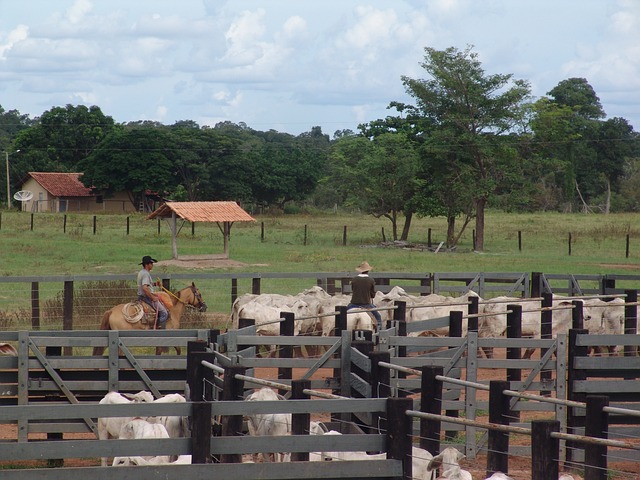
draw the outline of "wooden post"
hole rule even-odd
[[[74,281],[65,281],[63,291],[63,330],[73,330],[73,307],[74,287],[73,289]],[[64,347],[64,355],[69,356],[72,354],[72,347]]]
[[[202,354],[206,353],[207,343],[203,341],[187,341],[187,350],[186,381],[188,389],[190,401],[201,401],[204,397],[203,393],[202,380],[203,375],[202,372],[203,367],[201,361],[205,359]],[[212,361],[208,357],[206,361]],[[209,354],[215,358],[213,354]]]
[[[543,272],[532,272],[531,276],[530,293],[530,298],[537,298],[541,296],[542,290],[542,284]]]
[[[575,300],[571,302],[573,306],[572,315],[572,328],[577,329],[582,329],[584,326],[584,322],[583,301]]]
[[[239,374],[244,376],[246,369],[242,367],[230,367],[225,369],[223,384],[223,401],[238,401],[243,400],[244,382],[235,377]],[[221,418],[222,428],[222,436],[238,436],[242,435],[243,415],[234,415],[232,416],[224,416]],[[242,454],[223,454],[220,459],[221,463],[242,463]]]
[[[638,301],[638,290],[625,290],[626,297],[625,304],[626,302],[625,309],[624,334],[635,335],[637,331],[637,305],[635,305]],[[625,345],[624,350],[624,356],[636,356],[638,348],[635,346],[629,345]]]
[[[264,222],[261,222],[261,242],[264,242],[265,240],[265,235]]]
[[[259,295],[261,291],[261,281],[260,277],[255,277],[253,278],[252,279],[252,294]]]
[[[626,247],[625,254],[626,258],[629,258],[630,250],[630,236],[628,233],[626,236]]]
[[[307,234],[308,228],[307,230],[307,226],[305,223],[304,228],[303,245],[306,246],[307,244]]]
[[[129,235],[130,233],[130,218],[128,215],[126,218],[126,235]]]
[[[172,260],[178,260],[177,241],[177,237],[178,233],[177,226],[177,217],[176,213],[172,210],[171,218],[171,222],[170,226],[172,241]]]
[[[290,337],[294,337],[295,323],[294,325],[295,317],[294,312],[281,312],[281,318],[285,319],[280,324],[280,336]],[[278,357],[282,359],[284,358],[289,359],[293,358],[293,345],[282,345],[279,349]],[[285,379],[288,380],[292,379],[292,367],[278,367],[278,379],[281,380]],[[282,395],[284,395],[288,392],[282,390],[278,392]]]
[[[347,244],[347,228],[346,224],[343,228],[343,238],[342,242],[343,246],[346,246]]]
[[[32,282],[31,293],[31,322],[33,330],[40,330],[40,316],[39,293],[39,282]]]
[[[477,315],[479,312],[479,297],[471,296],[470,295],[469,300],[468,312],[469,316],[467,320],[468,326],[468,331],[473,332],[478,332],[478,328],[479,324],[478,317],[471,317],[471,315]]]
[[[388,420],[387,441],[387,458],[392,459],[401,460],[403,465],[403,480],[412,480],[412,418],[404,412],[413,408],[413,400],[409,398],[387,398],[387,416]]]
[[[45,348],[45,353],[47,358],[54,357],[59,357],[62,352],[62,347],[49,347],[49,346]],[[47,467],[52,468],[58,468],[64,466],[64,458],[47,458]],[[47,440],[52,441],[63,440],[64,436],[62,432],[47,432]],[[50,401],[56,401],[55,397],[44,397]]]
[[[386,398],[391,396],[390,381],[391,383],[390,372],[388,368],[378,366],[380,362],[390,363],[390,353],[388,352],[371,352],[369,356],[371,368],[371,386],[372,398]],[[374,429],[377,428],[380,434],[387,430],[387,426],[386,418],[380,415],[380,412],[372,412],[372,422]]]
[[[443,386],[441,381],[437,380],[436,376],[443,375],[443,367],[423,367],[420,368],[422,373],[421,382],[421,398],[420,411],[437,415],[441,415]],[[434,455],[440,453],[441,420],[432,420],[420,418],[420,447],[430,452]]]
[[[66,213],[65,215],[64,213],[63,222],[63,233],[66,233],[67,217]]]
[[[201,464],[212,463],[210,454],[211,440],[212,436],[211,434],[212,402],[195,401],[192,406],[191,434],[192,464]]]
[[[430,228],[428,228],[427,243],[427,247],[430,248],[432,247],[432,229]]]
[[[576,346],[577,335],[588,334],[588,330],[584,329],[570,329],[568,333],[568,350],[567,375],[567,400],[581,402],[585,402],[585,394],[574,392],[574,384],[578,381],[583,381],[587,379],[585,370],[577,370],[573,362],[579,358],[584,358],[588,357],[588,348],[584,346]],[[583,417],[577,416],[575,407],[567,407],[567,431],[572,432],[577,428],[585,425],[580,421]],[[573,463],[573,453],[576,448],[581,448],[583,447],[572,441],[566,441],[566,461],[569,466]]]
[[[159,217],[158,216],[157,223],[157,234],[160,235],[161,231],[161,221]]]
[[[522,338],[522,305],[509,304],[507,306],[507,310],[512,312],[507,314],[507,338]],[[517,382],[521,381],[522,371],[520,368],[508,368],[506,374],[506,380],[509,382]],[[506,358],[509,360],[520,360],[522,357],[522,352],[520,347],[507,347],[506,354]],[[516,421],[520,419],[520,412],[512,412]]]
[[[589,395],[586,400],[587,406],[586,412],[587,418],[585,426],[585,436],[604,439],[608,439],[608,413],[604,412],[603,408],[609,405],[609,400],[607,396],[597,395]],[[603,445],[587,443],[585,446],[585,480],[605,480],[607,477],[607,446]]]
[[[94,215],[93,218],[93,235],[95,235],[97,230],[97,216]]]
[[[520,253],[522,250],[522,234],[521,230],[518,230],[518,249]]]
[[[558,460],[559,452],[559,439],[552,437],[551,433],[559,431],[560,422],[555,420],[534,420],[531,422],[532,432],[532,436],[531,440],[532,446],[532,480],[542,480],[557,479],[559,474],[559,464]]]
[[[553,310],[549,310],[541,312],[541,339],[552,339],[552,328]],[[552,307],[553,303],[553,294],[549,292],[543,293],[542,307]],[[543,369],[540,374],[540,379],[542,382],[547,381],[552,379],[552,372],[548,369]],[[548,391],[541,391],[539,395],[548,396],[552,393]],[[545,355],[548,349],[544,348],[540,352],[541,357]]]
[[[508,473],[509,434],[505,432],[490,429],[488,435],[487,468],[487,477],[496,472]],[[503,394],[503,391],[509,388],[509,383],[505,381],[490,381],[489,414],[489,423],[504,425],[509,425],[510,406],[509,397]]]
[[[395,309],[393,312],[393,319],[397,329],[397,335],[400,337],[407,337],[406,310],[406,302],[396,300],[394,303]],[[407,357],[407,346],[397,346],[397,357],[402,359]],[[399,371],[396,373],[397,379],[405,379],[407,376],[406,372]],[[409,394],[404,390],[400,390],[395,394],[400,397],[404,397]]]
[[[568,237],[568,255],[570,256],[572,252],[572,236],[571,232],[569,232]]]
[[[194,236],[195,236],[195,222],[191,222],[191,235]]]
[[[292,414],[291,425],[291,435],[300,435],[309,434],[310,420],[310,413],[298,413],[296,414]],[[310,396],[302,391],[310,388],[312,382],[308,379],[304,379],[302,380],[292,380],[291,384],[292,390],[291,400],[297,400],[308,399]],[[309,452],[291,452],[291,461],[309,461]]]
[[[231,303],[233,304],[237,298],[238,288],[238,280],[236,277],[232,277],[231,282]]]
[[[462,322],[463,312],[455,310],[450,312],[449,319],[449,338],[460,338],[462,335]],[[445,431],[445,439],[450,440],[454,439],[458,436],[456,431]],[[459,410],[447,410],[446,415],[451,417],[458,418],[459,416]],[[449,347],[452,348],[457,348],[455,347]]]
[[[34,215],[32,212],[31,216],[30,225],[30,230],[33,231],[34,229]]]

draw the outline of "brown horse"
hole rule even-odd
[[[157,292],[158,296],[169,312],[169,317],[166,323],[166,329],[179,329],[181,317],[187,305],[197,308],[200,311],[206,311],[207,306],[203,299],[201,293],[193,282],[191,285],[182,289],[175,295],[164,292]],[[99,330],[145,330],[154,329],[154,321],[145,321],[145,316],[137,320],[126,319],[125,309],[129,310],[132,304],[119,304],[107,311],[103,316]],[[104,351],[105,347],[94,347],[93,355],[102,355]],[[159,354],[163,347],[158,347],[155,352]],[[145,311],[149,309],[147,304],[143,304]],[[180,350],[178,346],[175,351],[180,355]]]

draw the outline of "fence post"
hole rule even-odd
[[[553,310],[546,310],[541,312],[541,339],[552,339],[552,328]],[[553,303],[553,294],[549,292],[543,293],[542,307],[552,307]],[[540,379],[542,383],[552,380],[552,371],[543,369],[540,373]],[[541,391],[539,395],[548,396],[552,393],[549,391]],[[542,348],[540,352],[540,356],[543,357],[546,353],[548,349]]]
[[[531,273],[530,296],[532,298],[537,298],[541,296],[542,287],[542,283],[543,273],[541,272],[533,272]]]
[[[487,477],[496,472],[508,473],[509,433],[490,429],[488,435],[487,470]],[[489,422],[502,425],[509,425],[509,418],[511,411],[509,397],[502,392],[510,387],[508,381],[490,381],[489,414]]]
[[[192,405],[191,438],[192,460],[192,464],[202,464],[211,463],[211,456],[210,452],[211,446],[211,432],[212,402],[195,401]]]
[[[231,302],[233,306],[233,304],[237,298],[238,288],[238,279],[234,276],[231,280]]]
[[[294,334],[294,328],[295,316],[293,312],[281,312],[281,318],[285,319],[280,324],[280,336],[293,338]],[[282,345],[279,349],[278,357],[282,359],[284,358],[289,359],[293,358],[293,345]],[[278,367],[278,379],[281,380],[285,379],[290,380],[292,379],[292,367]],[[280,389],[279,393],[284,396],[287,392]]]
[[[74,286],[74,281],[65,281],[63,291],[63,330],[73,330],[73,308]],[[72,355],[72,347],[64,347],[64,355],[68,356]]]
[[[346,246],[347,244],[347,228],[346,224],[343,228],[343,238],[342,242],[343,246]]]
[[[583,301],[575,300],[571,302],[573,306],[572,315],[572,328],[577,329],[582,329],[584,326],[584,318],[583,305],[584,305]]]
[[[557,479],[559,472],[559,440],[551,436],[551,433],[559,431],[560,422],[555,420],[535,420],[531,421],[532,433],[531,441],[532,445],[532,480],[542,480]]]
[[[215,358],[213,354],[206,352],[207,344],[203,341],[189,341],[187,345],[186,388],[188,393],[187,398],[191,401],[202,401],[204,397],[203,379],[204,373],[204,368],[201,363],[202,360],[210,361]]]
[[[235,376],[239,374],[244,376],[246,369],[242,367],[230,367],[225,369],[223,384],[223,401],[237,401],[243,399],[244,383],[242,380],[238,380]],[[243,415],[233,415],[231,416],[223,416],[221,420],[223,436],[240,436],[242,432]],[[237,453],[235,454],[223,454],[220,459],[221,463],[242,463],[242,455]]]
[[[252,279],[252,294],[259,295],[261,291],[261,278],[259,277],[255,277],[253,278]]]
[[[478,332],[478,328],[479,320],[477,316],[473,317],[470,315],[477,315],[479,312],[479,297],[473,296],[469,296],[468,315],[467,321],[468,325],[468,331],[474,332]]]
[[[635,335],[637,331],[637,305],[635,305],[638,300],[638,290],[625,290],[626,298],[624,328],[624,333],[626,334]],[[624,350],[624,356],[637,356],[637,346],[625,345]]]
[[[450,312],[449,319],[449,338],[460,338],[462,335],[462,322],[463,312],[461,311],[455,310]],[[445,431],[445,439],[450,440],[454,439],[458,436],[456,431]],[[446,415],[451,417],[458,418],[459,416],[459,410],[447,410]],[[457,348],[455,347],[450,347],[450,349]],[[458,401],[460,398],[458,396]]]
[[[393,318],[397,331],[397,336],[406,338],[407,334],[406,313],[406,302],[396,300],[394,303],[395,308],[393,311]],[[398,358],[405,358],[407,355],[407,346],[398,346],[396,349]],[[396,377],[398,380],[407,378],[407,373],[400,371],[396,371]],[[403,397],[408,394],[402,390],[398,389],[396,396]]]
[[[409,398],[387,398],[387,416],[388,420],[387,441],[387,458],[392,459],[401,460],[403,465],[403,480],[412,480],[412,418],[405,413],[413,408],[413,400]]]
[[[604,412],[603,408],[609,405],[609,397],[600,395],[589,395],[586,399],[587,408],[586,409],[585,436],[604,439],[608,439],[608,413]],[[607,477],[607,446],[589,443],[585,444],[585,480],[605,480]]]
[[[442,407],[442,396],[443,386],[442,382],[436,379],[437,375],[443,376],[443,367],[423,367],[420,368],[422,373],[421,382],[421,397],[420,412],[429,413],[440,415]],[[434,456],[440,453],[440,444],[441,420],[433,420],[422,418],[420,420],[420,447],[432,453]]]
[[[310,422],[310,413],[296,413],[292,414],[291,433],[293,435],[300,435],[309,434]],[[311,381],[308,378],[303,380],[292,380],[291,384],[292,390],[291,399],[296,400],[305,399],[309,399],[309,395],[303,392],[304,389],[309,389],[311,385]],[[291,461],[309,461],[309,452],[291,452]]]
[[[31,322],[33,330],[40,330],[40,315],[39,292],[39,282],[32,282],[31,293]]]
[[[371,369],[371,398],[386,398],[391,396],[390,379],[390,369],[380,366],[378,362],[390,363],[390,352],[376,352],[374,351],[369,354]],[[372,423],[374,428],[379,434],[387,430],[387,423],[385,417],[380,415],[380,412],[372,412]]]
[[[509,304],[506,309],[512,313],[507,313],[507,338],[522,338],[522,305]],[[519,368],[508,368],[506,374],[506,380],[509,382],[519,382],[522,378],[522,370]],[[506,352],[506,356],[507,360],[520,360],[522,357],[522,351],[520,347],[507,347]],[[515,419],[519,420],[520,416],[520,412],[513,412]]]

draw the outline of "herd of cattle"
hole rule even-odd
[[[187,417],[112,417],[98,419],[99,439],[151,439],[184,437],[189,435]],[[457,448],[447,447],[437,455],[433,455],[428,451],[419,447],[412,446],[412,478],[420,480],[472,480],[471,473],[460,466],[460,461],[466,457]],[[275,436],[291,434],[291,414],[271,413],[257,413],[246,416],[249,436]],[[123,395],[116,392],[109,392],[99,403],[104,404],[119,404],[149,402],[184,402],[185,398],[179,394],[169,394],[154,400],[153,395],[145,390],[135,394]],[[355,451],[323,451],[309,453],[309,461],[369,461],[386,459],[386,453],[377,454]],[[182,455],[177,457],[163,456],[147,456],[115,457],[112,462],[112,466],[180,464],[191,464],[191,455]],[[277,401],[285,399],[270,388],[264,386],[247,395],[244,401]],[[290,453],[262,453],[246,457],[245,462],[287,462],[291,460]],[[309,435],[341,435],[341,433],[330,429],[320,422],[311,421],[309,427]],[[485,480],[510,480],[511,477],[501,473],[495,473]],[[573,480],[572,475],[562,474],[558,480]],[[102,466],[107,466],[107,458],[102,458]],[[440,476],[435,477],[440,468]]]
[[[315,286],[296,295],[266,294],[246,294],[239,297],[233,303],[230,319],[231,328],[237,329],[241,318],[255,321],[257,335],[276,336],[280,331],[281,312],[294,312],[295,320],[294,335],[315,335],[330,336],[335,327],[335,307],[348,305],[351,296],[342,294],[330,295],[320,287]],[[552,307],[552,334],[566,333],[572,326],[572,301],[583,302],[584,327],[591,334],[624,334],[625,300],[619,296],[605,300],[595,297],[578,299],[554,295]],[[451,311],[462,311],[465,319],[469,313],[469,296],[478,296],[472,291],[457,297],[439,295],[413,296],[400,287],[395,286],[387,293],[377,292],[373,302],[380,313],[384,324],[393,318],[393,307],[396,300],[406,302],[406,323],[448,317]],[[479,337],[497,338],[506,336],[508,306],[513,304],[522,306],[522,337],[541,338],[541,300],[501,296],[485,300],[479,297],[478,328]],[[347,330],[375,330],[376,323],[372,316],[362,310],[355,310],[347,316]],[[448,328],[438,328],[409,333],[410,336],[448,336]],[[467,332],[467,322],[463,321],[463,337]],[[524,358],[531,356],[528,350]]]

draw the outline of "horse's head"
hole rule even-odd
[[[193,295],[193,297],[189,303],[196,308],[201,312],[205,312],[207,309],[207,304],[203,299],[201,294],[199,290],[192,281],[192,284],[190,288]]]

